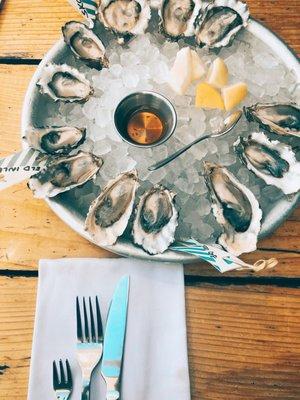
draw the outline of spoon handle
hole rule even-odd
[[[205,135],[201,137],[188,144],[182,148],[178,150],[164,159],[148,167],[149,172],[150,171],[153,171],[158,169],[164,166],[182,154],[190,148],[195,144],[200,142],[208,138],[209,136],[210,135]]]

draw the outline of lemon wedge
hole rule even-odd
[[[207,82],[212,85],[218,88],[222,88],[223,86],[227,85],[228,81],[228,69],[223,59],[222,59],[218,57],[214,60],[209,69],[207,78]]]
[[[192,71],[191,76],[191,80],[197,80],[201,79],[204,75],[206,71],[205,72],[205,68],[198,54],[195,50],[191,50]]]
[[[224,103],[221,95],[219,91],[208,83],[202,82],[197,85],[196,90],[195,106],[201,108],[216,109],[216,108],[224,110]]]
[[[183,47],[177,54],[173,66],[170,71],[169,84],[174,91],[178,94],[183,95],[186,91],[191,82],[192,78],[192,58],[191,51],[189,47]]]
[[[227,87],[226,87],[222,89],[222,95],[226,111],[230,110],[236,106],[244,100],[248,93],[248,89],[246,84],[242,82],[240,82]]]

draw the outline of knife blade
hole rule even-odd
[[[124,346],[126,330],[129,289],[129,276],[124,276],[119,281],[114,293],[109,310],[106,326],[104,340],[103,357],[102,359],[101,372],[107,386],[106,399],[109,400],[116,400],[120,398],[119,387]]]

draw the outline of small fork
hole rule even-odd
[[[66,376],[65,374],[62,360],[59,361],[60,377],[59,376],[57,366],[55,361],[53,361],[53,388],[55,392],[57,400],[67,400],[69,397],[72,391],[73,386],[72,382],[72,378],[70,366],[68,360],[66,360]]]
[[[82,322],[80,306],[78,296],[76,299],[77,334],[77,357],[82,373],[82,391],[81,400],[89,400],[90,396],[90,383],[92,372],[101,359],[103,350],[103,331],[98,297],[96,296],[95,300],[96,310],[96,318],[95,318],[91,299],[89,296],[89,321],[87,311],[85,298],[83,297],[82,305],[83,309],[83,324]]]

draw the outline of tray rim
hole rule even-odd
[[[250,17],[249,23],[246,29],[255,36],[258,37],[268,45],[276,54],[295,74],[298,81],[300,81],[300,65],[299,60],[294,50],[278,35],[267,26],[254,18]],[[190,263],[199,260],[198,257],[191,255],[168,250],[162,254],[156,255],[150,255],[127,239],[120,237],[115,245],[109,246],[97,246],[121,256],[138,258],[139,259],[169,262]],[[46,54],[40,63],[32,77],[27,89],[24,99],[21,115],[21,135],[22,137],[29,124],[32,107],[33,94],[36,89],[36,83],[39,78],[43,68],[65,45],[63,38],[60,38]],[[259,235],[259,240],[271,234],[281,225],[300,203],[300,192],[294,196],[293,201],[289,201],[290,208],[286,210],[286,206],[287,200],[281,200],[268,215],[269,222],[267,227],[263,228]],[[85,230],[81,219],[73,214],[67,209],[55,198],[49,199],[44,199],[55,214],[66,224],[80,235],[89,241],[96,244]],[[274,222],[272,222],[273,216],[277,215],[284,207],[285,211],[281,213],[282,217]]]

